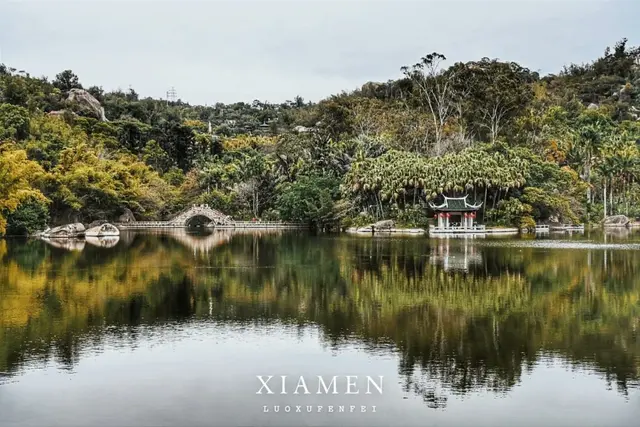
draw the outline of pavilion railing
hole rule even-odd
[[[467,230],[478,231],[482,231],[486,230],[486,226],[484,225],[474,225],[473,227],[455,226],[444,227],[434,226],[429,229],[436,231],[438,231],[443,230],[450,231],[454,231],[461,230],[459,231]]]

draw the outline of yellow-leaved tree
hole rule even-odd
[[[0,235],[5,233],[7,224],[6,215],[16,210],[23,201],[36,199],[45,202],[49,201],[33,184],[44,175],[44,171],[39,164],[28,159],[27,154],[24,150],[17,149],[15,145],[11,143],[5,142],[0,144]]]

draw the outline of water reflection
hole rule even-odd
[[[65,239],[58,239],[42,238],[41,240],[54,247],[71,251],[81,251],[84,249],[85,243],[84,239],[77,239],[73,238]]]
[[[536,363],[549,354],[598,373],[622,393],[638,383],[640,372],[640,283],[637,251],[597,245],[604,238],[584,235],[570,244],[589,243],[580,248],[567,248],[568,241],[530,240],[377,238],[363,239],[340,236],[311,236],[279,232],[250,232],[214,231],[203,234],[164,232],[124,233],[110,250],[88,244],[81,252],[61,250],[47,241],[0,241],[0,372],[6,375],[19,375],[25,366],[41,365],[52,359],[71,370],[88,346],[101,342],[107,334],[135,336],[135,327],[173,322],[213,321],[228,324],[244,323],[318,325],[324,342],[337,349],[355,342],[364,343],[372,351],[397,351],[400,357],[399,371],[405,390],[419,395],[430,408],[446,406],[449,395],[476,391],[509,392]]]
[[[438,241],[434,242],[430,256],[431,264],[436,265],[441,265],[445,271],[461,271],[465,272],[469,270],[470,266],[477,266],[482,265],[482,254],[477,246],[467,239],[462,240],[460,247],[450,250],[451,244],[448,240],[443,239]]]
[[[86,236],[85,239],[86,242],[95,246],[106,248],[112,248],[117,244],[119,240],[119,236],[108,236],[100,237],[90,236]]]

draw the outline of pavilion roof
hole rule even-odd
[[[467,211],[477,211],[482,206],[482,202],[475,204],[469,204],[467,200],[468,194],[463,197],[457,197],[459,198],[443,196],[445,201],[440,205],[434,205],[433,203],[429,202],[430,207],[436,211],[464,212]]]

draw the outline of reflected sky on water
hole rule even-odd
[[[640,325],[640,233],[620,229],[607,233],[578,233],[516,238],[454,238],[339,236],[270,231],[250,232],[217,231],[201,234],[167,230],[159,232],[126,232],[115,242],[61,244],[37,240],[0,240],[0,425],[203,425],[350,425],[527,426],[531,425],[608,426],[632,425],[640,416],[640,339],[637,332]],[[317,386],[309,384],[311,395],[292,395],[299,376],[312,381],[320,375],[329,380],[333,376],[384,377],[383,394],[316,394]],[[260,385],[256,375],[286,376],[292,384],[287,395],[256,395]],[[295,413],[295,406],[314,406],[313,413]]]

